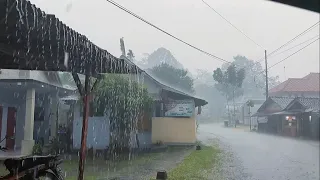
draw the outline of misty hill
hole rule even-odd
[[[144,69],[148,69],[159,65],[163,63],[169,64],[170,65],[176,68],[183,68],[183,65],[174,57],[170,51],[162,47],[160,48],[159,48],[155,51],[149,55],[146,55],[146,57],[142,59],[142,61],[137,62],[138,66],[139,66]]]

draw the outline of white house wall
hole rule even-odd
[[[110,141],[110,122],[108,117],[89,117],[88,120],[87,143],[87,148],[101,149],[105,149],[109,145]],[[73,133],[72,135],[73,139],[73,148],[76,149],[80,149],[81,145],[81,141],[82,123],[83,119],[80,113],[80,108],[83,108],[78,105],[76,105],[74,110]],[[151,140],[151,132],[140,132],[137,136],[138,136],[139,144],[140,144],[140,148],[146,148],[150,147],[152,143]],[[131,148],[137,148],[136,136],[136,134],[132,133],[130,143],[131,141]]]
[[[109,144],[109,121],[104,117],[89,117],[88,122],[87,144],[87,148],[101,149],[105,149]],[[73,148],[76,149],[80,149],[81,145],[81,141],[82,123],[82,117],[79,118],[74,120],[73,127]]]
[[[110,128],[109,119],[106,117],[89,117],[88,122],[87,143],[87,148],[91,148],[92,147],[96,149],[104,149],[109,145],[110,133]],[[76,105],[74,111],[73,132],[73,148],[76,149],[80,149],[81,145],[82,122],[84,120],[80,114],[80,108],[83,108],[78,105]]]

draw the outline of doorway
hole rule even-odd
[[[6,148],[11,149],[11,150],[14,149],[15,143],[15,135],[16,119],[16,113],[17,111],[15,107],[8,107],[7,122],[7,131],[6,136],[7,134],[6,143]]]

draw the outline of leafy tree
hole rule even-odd
[[[111,145],[110,150],[117,150],[130,147],[130,143],[131,136],[137,129],[137,125],[138,119],[142,118],[143,115],[147,115],[152,112],[152,108],[153,100],[148,94],[147,89],[140,84],[135,81],[129,81],[129,79],[124,77],[120,75],[105,75],[102,81],[98,84],[94,94],[93,108],[94,108],[96,114],[103,115],[108,115],[110,122],[110,143]]]
[[[180,89],[190,93],[194,93],[194,89],[193,85],[194,83],[192,78],[188,75],[188,71],[184,69],[179,69],[172,66],[168,64],[164,63],[161,64],[161,65],[153,67],[151,70],[151,73],[156,77],[165,83],[167,83],[172,86],[175,87],[180,88]]]
[[[233,63],[236,67],[240,67],[245,68],[246,72],[246,74],[245,79],[244,79],[242,88],[244,93],[243,95],[251,97],[264,97],[265,91],[265,73],[263,73],[263,69],[264,69],[261,64],[261,63],[256,62],[245,57],[245,56],[238,55],[234,57],[234,59]],[[277,76],[274,77],[269,75],[268,81],[269,83],[269,88],[271,88],[279,84],[279,77]],[[228,68],[229,64],[226,63],[222,65],[222,70],[226,70]]]
[[[231,98],[233,101],[233,118],[235,115],[235,98],[241,95],[242,93],[242,89],[241,89],[243,81],[245,77],[245,71],[243,68],[237,69],[235,65],[233,64],[232,64],[227,67],[226,71],[222,71],[220,68],[215,69],[213,75],[214,80],[218,82],[217,86],[216,86],[218,90],[224,94],[226,98],[228,107],[228,114],[230,120],[230,112],[228,102]]]

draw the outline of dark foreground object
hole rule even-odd
[[[51,156],[31,156],[19,158],[13,158],[7,157],[9,158],[4,161],[4,166],[6,167],[9,172],[9,174],[0,178],[0,180],[29,180],[38,179],[41,177],[46,177],[46,179],[51,180],[64,180],[63,175],[61,170],[58,165],[62,163],[62,161],[58,156],[54,156],[50,155]]]
[[[224,126],[227,127],[228,127],[229,122],[228,121],[224,121]]]
[[[167,172],[165,171],[161,171],[157,172],[157,174],[156,179],[159,180],[167,180]]]

